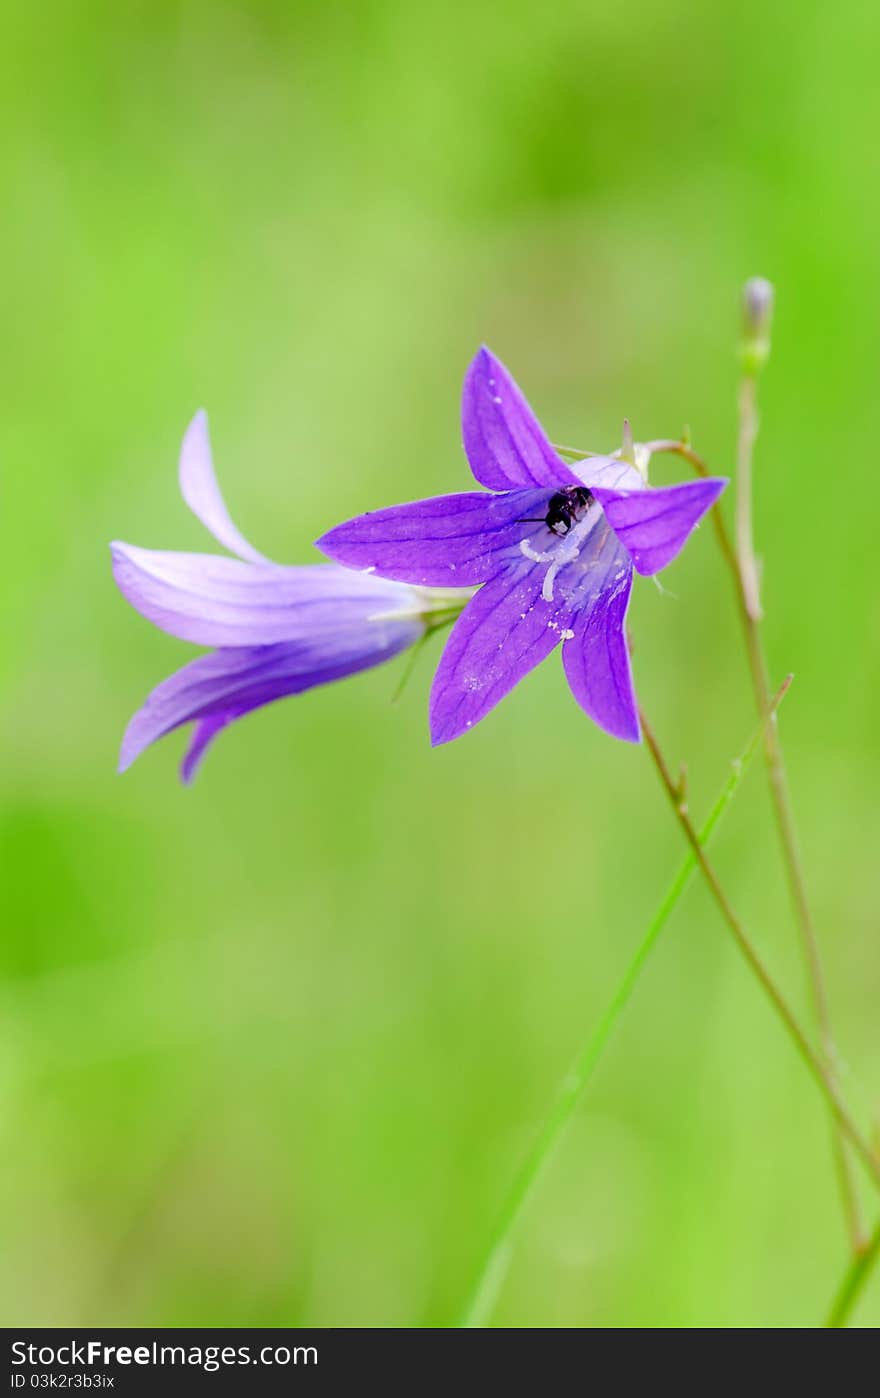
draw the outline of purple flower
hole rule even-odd
[[[330,564],[295,567],[273,563],[254,550],[232,523],[215,479],[205,414],[199,412],[185,434],[180,459],[180,485],[185,502],[219,542],[238,557],[151,551],[116,542],[111,545],[115,580],[127,600],[150,621],[173,636],[216,649],[190,663],[160,684],[130,721],[122,743],[119,768],[124,771],[147,746],[183,724],[196,724],[180,771],[184,781],[190,781],[210,742],[231,722],[258,707],[379,664],[416,642],[438,618],[460,609],[467,594],[457,593],[454,599]]]
[[[448,742],[476,725],[528,672],[561,643],[565,672],[576,700],[598,725],[617,738],[639,742],[640,732],[624,630],[633,570],[651,576],[669,564],[727,483],[722,479],[705,479],[660,489],[649,489],[641,471],[618,456],[597,456],[568,465],[554,450],[517,385],[501,363],[484,347],[469,367],[464,384],[462,414],[464,448],[474,477],[486,490],[434,498],[368,513],[330,530],[317,545],[335,561],[421,586],[480,586],[451,632],[434,681],[429,711],[433,744]],[[640,465],[647,452],[637,449]]]

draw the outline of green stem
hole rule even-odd
[[[427,610],[422,614],[425,624],[425,631],[412,647],[391,700],[392,704],[396,704],[400,699],[411,678],[422,651],[429,638],[435,632],[453,624],[461,614],[472,593],[468,592],[465,600],[457,604],[447,606],[439,605],[432,610]]]
[[[780,737],[775,720],[765,727],[765,752],[770,792],[813,1001],[814,1012],[824,1052],[833,1076],[837,1080],[837,1056],[817,934],[807,894]],[[768,669],[760,629],[760,603],[757,588],[757,566],[751,551],[742,560],[731,540],[720,506],[716,504],[711,512],[719,548],[730,572],[741,620],[757,710],[760,718],[768,713],[769,693]],[[740,433],[737,456],[740,491],[737,510],[737,532],[740,549],[751,550],[751,454],[757,432],[756,402],[753,383],[740,394]],[[854,1255],[859,1256],[864,1244],[857,1194],[840,1122],[833,1122],[833,1149],[843,1207]],[[647,443],[653,452],[670,452],[684,458],[701,477],[710,474],[707,464],[687,443],[664,439]],[[739,518],[744,498],[748,504],[749,522]],[[748,482],[743,494],[743,479]]]
[[[854,1305],[880,1255],[880,1222],[861,1251],[853,1258],[833,1303],[826,1324],[826,1328],[844,1328]]]
[[[512,1247],[512,1232],[552,1156],[577,1105],[630,998],[646,962],[660,934],[691,879],[698,863],[694,852],[686,855],[609,1003],[562,1082],[553,1107],[528,1156],[522,1164],[498,1216],[481,1270],[460,1322],[465,1329],[485,1326],[504,1280]],[[732,770],[699,835],[700,843],[707,843],[735,793],[761,741],[763,724],[756,732],[740,758],[732,764]],[[789,687],[788,679],[773,701],[773,713]]]
[[[735,527],[738,580],[750,667],[759,717],[766,713],[769,694],[768,667],[760,630],[762,615],[759,586],[759,569],[754,550],[752,526],[752,459],[759,428],[757,391],[758,371],[767,354],[745,355],[739,393],[739,426],[737,448],[737,486]],[[818,1028],[826,1057],[836,1081],[837,1057],[818,937],[806,889],[806,881],[796,832],[781,743],[776,725],[769,724],[765,733],[768,778]],[[847,1147],[840,1126],[832,1120],[832,1145],[846,1224],[854,1254],[858,1256],[864,1244],[856,1186],[852,1175]]]
[[[826,1099],[835,1120],[855,1150],[875,1185],[880,1186],[880,1160],[855,1123],[843,1098],[833,1069],[813,1047],[732,908],[713,868],[704,852],[698,835],[689,818],[680,787],[673,778],[644,712],[640,710],[639,715],[645,742],[675,815],[692,850],[720,912],[745,959],[771,1002],[804,1062]]]
[[[557,443],[553,443],[554,450],[560,455],[575,461],[583,460],[600,454],[592,450],[580,449],[563,445]]]

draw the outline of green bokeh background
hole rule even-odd
[[[7,1324],[444,1326],[454,1323],[504,1190],[573,1052],[597,1018],[683,851],[644,751],[609,741],[579,715],[555,662],[544,665],[472,736],[432,753],[424,713],[436,644],[395,706],[399,664],[264,711],[223,734],[191,791],[177,785],[178,734],[117,778],[115,756],[125,721],[153,685],[193,653],[133,614],[112,587],[106,543],[113,536],[154,547],[211,547],[176,493],[178,440],[196,407],[208,408],[220,478],[237,522],[271,557],[306,562],[321,530],[364,507],[468,486],[457,421],[461,373],[482,339],[508,361],[556,439],[611,448],[628,413],[639,437],[676,434],[685,422],[715,470],[730,470],[734,432],[738,285],[758,271],[779,288],[773,359],[764,381],[756,495],[772,673],[796,672],[782,724],[850,1099],[865,1122],[880,1109],[877,810],[880,623],[876,586],[880,16],[858,0],[768,6],[758,0],[525,3],[72,3],[8,6],[0,67],[4,215],[0,229],[0,525],[3,561],[0,1068],[3,1245],[0,1308]],[[846,1260],[825,1111],[699,885],[678,910],[575,1122],[523,1223],[494,1321],[507,1326],[785,1326],[819,1322]],[[690,762],[692,810],[703,812],[754,723],[734,609],[710,530],[702,529],[659,591],[642,581],[632,611],[639,692],[672,758]],[[756,766],[717,842],[717,861],[736,905],[804,1015],[809,1008],[761,773]],[[877,1280],[856,1319],[880,1322]]]

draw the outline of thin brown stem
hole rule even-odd
[[[712,517],[719,548],[731,574],[743,630],[758,715],[765,723],[765,752],[769,785],[813,1001],[814,1012],[824,1052],[836,1081],[837,1052],[831,1027],[829,1006],[816,930],[806,892],[806,885],[793,817],[790,795],[776,718],[770,712],[770,689],[767,664],[760,632],[760,602],[750,601],[749,587],[754,585],[757,600],[757,570],[751,545],[751,453],[757,430],[753,384],[751,390],[740,395],[741,429],[737,455],[740,489],[737,520],[739,549],[746,548],[751,561],[744,566],[732,542],[720,506],[713,507]],[[853,1253],[859,1253],[866,1243],[847,1149],[838,1129],[834,1130],[833,1148],[843,1207]],[[701,477],[711,474],[706,463],[687,443],[664,439],[649,443],[652,451],[673,453],[686,460]],[[740,520],[744,466],[749,517],[748,530]]]
[[[852,1144],[874,1182],[880,1187],[880,1163],[850,1115],[839,1089],[835,1074],[812,1046],[732,908],[708,859],[681,799],[678,786],[665,760],[653,731],[641,710],[639,716],[646,744],[675,815],[692,850],[705,880],[719,909],[741,952],[770,1000],[799,1053],[826,1098],[834,1117]]]
[[[748,618],[740,583],[739,567],[735,550],[729,534],[721,508],[716,504],[710,512],[720,550],[736,584],[735,591],[737,601],[744,623]],[[676,455],[685,460],[701,477],[708,477],[712,474],[706,462],[686,442],[673,439],[656,439],[645,444],[652,454],[668,453]]]
[[[770,690],[767,664],[759,627],[760,603],[757,591],[757,571],[751,537],[751,456],[757,432],[756,398],[754,376],[746,374],[740,398],[740,432],[737,454],[740,491],[738,497],[738,541],[751,560],[744,572],[719,505],[712,507],[711,516],[720,552],[730,572],[741,621],[759,718],[764,722],[765,750],[769,785],[810,986],[816,1021],[820,1032],[823,1049],[836,1082],[837,1051],[833,1036],[818,940],[806,892],[805,877],[796,835],[787,778],[776,719],[770,712]],[[860,1254],[866,1243],[860,1218],[857,1193],[845,1144],[835,1123],[833,1147],[842,1201],[853,1253]],[[656,439],[645,444],[653,454],[672,453],[684,459],[700,476],[711,475],[708,465],[686,440]],[[567,447],[566,454],[585,456],[589,454]],[[755,594],[750,602],[750,586]]]
[[[845,1328],[851,1312],[874,1266],[880,1257],[880,1221],[870,1237],[852,1259],[842,1282],[837,1292],[826,1322],[826,1328]]]

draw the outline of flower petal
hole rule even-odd
[[[483,718],[506,694],[560,642],[572,610],[562,598],[549,604],[541,595],[544,570],[524,562],[511,565],[489,582],[471,600],[453,628],[434,679],[430,703],[430,726],[433,745],[439,745],[460,736]]]
[[[571,464],[581,482],[595,492],[595,487],[603,487],[617,491],[629,490],[642,491],[647,489],[644,478],[637,468],[615,455],[601,456],[596,455]]]
[[[462,427],[464,448],[474,477],[489,489],[503,491],[522,487],[541,486],[557,488],[561,485],[577,484],[578,479],[552,448],[541,426],[512,377],[503,364],[484,346],[473,359],[465,378],[462,403]]]
[[[575,698],[588,715],[603,729],[614,737],[633,742],[640,741],[640,730],[624,628],[632,581],[632,569],[628,563],[622,578],[608,572],[609,583],[579,611],[571,625],[574,635],[565,640],[562,655],[566,676]]]
[[[521,526],[530,516],[542,520],[547,511],[547,490],[519,490],[496,495],[474,492],[437,497],[367,513],[335,527],[317,541],[316,546],[333,559],[352,568],[375,570],[379,575],[429,587],[473,586],[496,574],[506,557],[519,556],[519,539],[534,532]]]
[[[336,630],[387,613],[414,612],[418,602],[411,589],[401,584],[330,565],[309,565],[297,567],[251,563],[222,556],[146,550],[118,542],[111,545],[115,581],[128,601],[151,622],[180,639],[207,646],[245,646],[268,645]]]
[[[252,547],[232,522],[216,480],[211,451],[206,413],[201,409],[193,419],[184,435],[179,462],[179,483],[184,500],[195,515],[222,545],[241,558],[254,562],[266,562],[265,557]]]
[[[383,663],[420,638],[424,625],[416,619],[397,619],[350,627],[299,643],[259,647],[221,649],[196,659],[160,684],[130,721],[121,748],[119,770],[124,772],[149,745],[189,721],[198,724],[184,760],[182,776],[189,781],[209,742],[230,722],[261,706]]]
[[[715,502],[728,483],[724,478],[707,478],[665,488],[634,490],[616,490],[593,486],[593,494],[603,507],[607,518],[619,539],[629,553],[637,571],[645,576],[655,574],[668,565],[676,556],[699,521]]]
[[[192,782],[211,743],[228,724],[233,721],[235,715],[230,713],[211,717],[199,721],[194,730],[180,768],[181,781],[188,785]]]

